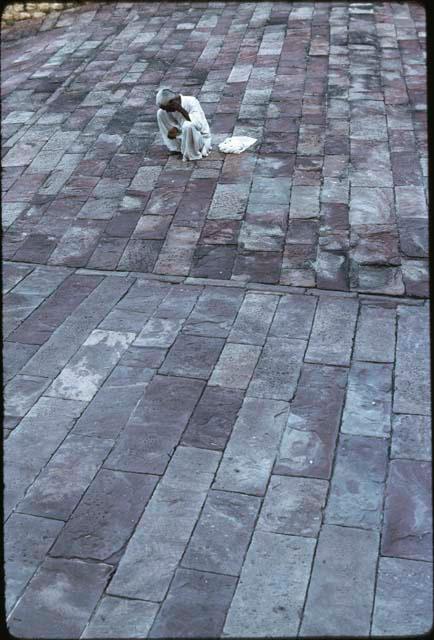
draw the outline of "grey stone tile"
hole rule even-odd
[[[278,400],[290,401],[294,395],[298,380],[307,342],[303,340],[268,337],[264,346],[251,381],[248,388],[247,395]]]
[[[399,218],[427,218],[428,216],[427,203],[423,187],[419,186],[395,186],[396,206],[396,213]]]
[[[395,323],[396,313],[395,309],[385,308],[380,306],[362,305],[360,312],[357,329],[354,347],[354,359],[363,361],[382,362],[393,362],[395,355]]]
[[[320,188],[312,186],[294,186],[292,190],[290,209],[290,219],[306,219],[319,217]]]
[[[105,463],[106,467],[119,470],[143,473],[163,474],[169,461],[171,454],[178,443],[204,387],[203,381],[184,378],[156,375],[148,386],[144,395],[136,407],[126,427],[119,438],[115,447]]]
[[[101,469],[94,478],[84,496],[68,521],[50,552],[52,556],[87,558],[110,562],[120,552],[129,539],[155,487],[158,478],[154,476]]]
[[[58,243],[56,248],[51,255],[48,261],[50,265],[65,265],[73,267],[84,267],[88,261],[95,248],[102,233],[103,228],[95,223],[91,226],[86,222],[82,223],[78,222],[69,227]]]
[[[269,335],[273,337],[286,338],[297,338],[306,340],[309,338],[317,302],[316,298],[305,296],[289,294],[281,297],[272,323],[270,329]]]
[[[263,346],[279,300],[278,296],[256,293],[247,293],[244,299],[236,319],[228,338],[228,342],[258,345]]]
[[[235,576],[239,575],[260,506],[260,498],[252,496],[220,491],[210,491],[199,520],[182,561],[182,566],[194,569]]]
[[[132,332],[138,334],[142,331],[147,321],[147,317],[143,313],[128,310],[118,309],[113,309],[98,326],[98,329],[104,330],[126,332]]]
[[[257,495],[264,495],[283,429],[287,419],[288,404],[284,402],[266,399],[246,398],[241,409],[225,451],[213,488]]]
[[[17,375],[7,384],[4,390],[4,410],[7,415],[17,417],[21,417],[25,415],[44,392],[50,383],[50,379],[41,377],[24,375]]]
[[[158,603],[146,602],[141,600],[137,600],[118,598],[111,596],[103,596],[95,612],[81,637],[86,638],[104,637],[119,640],[119,638],[142,638],[148,634],[159,608]]]
[[[369,436],[387,437],[390,433],[391,425],[392,383],[393,364],[354,362],[350,368],[346,400],[342,421],[341,432]]]
[[[406,460],[391,460],[387,484],[381,553],[388,556],[397,556],[410,559],[432,561],[432,523],[431,508],[432,500],[431,489],[432,485],[431,476],[431,466],[429,462]]]
[[[430,461],[432,458],[431,433],[431,420],[429,416],[406,415],[393,415],[392,426],[391,458],[401,458]]]
[[[388,444],[386,439],[370,437],[341,435],[339,441],[336,460],[325,515],[325,522],[368,529],[379,529],[381,524],[384,489],[387,468]]]
[[[200,236],[200,231],[186,226],[172,226],[167,233],[166,240],[158,256],[153,272],[159,274],[164,274],[187,275],[189,274],[195,248]]]
[[[130,346],[124,354],[119,362],[120,365],[131,367],[147,368],[158,369],[163,362],[168,350],[164,349],[151,347],[150,348]]]
[[[301,636],[331,635],[368,636],[370,629],[370,619],[374,596],[375,574],[378,554],[379,536],[377,532],[330,525],[324,525],[321,530],[300,632]]]
[[[67,436],[65,440],[30,488],[24,499],[19,505],[20,512],[36,515],[50,517],[67,520],[113,446],[114,441],[107,439],[93,439],[72,434]]]
[[[46,297],[52,294],[67,277],[70,273],[70,269],[59,267],[55,267],[37,266],[33,271],[16,285],[14,289],[14,293],[40,295]]]
[[[378,636],[407,636],[428,635],[433,622],[433,605],[431,596],[433,587],[432,565],[430,563],[394,558],[380,557],[379,564],[378,577],[371,634]]]
[[[334,298],[320,297],[305,358],[306,362],[315,362],[332,365],[349,366],[358,309],[358,301],[350,298]]]
[[[30,582],[23,596],[11,615],[8,624],[11,633],[19,637],[25,637],[30,634],[41,637],[63,638],[76,637],[80,636],[109,579],[112,569],[110,565],[84,562],[80,560],[70,560],[47,558]]]
[[[223,348],[224,342],[223,338],[217,338],[205,337],[181,334],[177,337],[164,362],[159,371],[163,374],[208,379],[212,373]]]
[[[38,345],[30,344],[25,344],[18,342],[3,341],[3,384],[5,384],[18,373],[38,349]]]
[[[188,446],[221,450],[225,448],[244,398],[244,391],[235,389],[227,389],[219,387],[206,387],[204,392],[192,416],[182,439],[182,443]]]
[[[267,489],[257,526],[257,530],[300,536],[317,537],[320,529],[322,518],[322,511],[325,504],[328,488],[328,482],[321,479],[289,477],[273,475]]]
[[[135,333],[108,331],[96,329],[89,336],[77,352],[54,381],[47,393],[48,395],[85,401],[91,400],[127,348],[135,338]]]
[[[4,548],[6,591],[5,589],[7,614],[9,613],[38,567],[42,562],[64,524],[51,519],[40,518],[18,513],[13,513],[4,526]]]
[[[164,599],[173,575],[185,549],[206,497],[220,458],[221,453],[198,449],[178,447],[163,478],[159,483],[137,526],[108,589],[109,594],[152,600],[160,602]]]
[[[281,443],[275,466],[274,473],[285,475],[307,476],[326,479],[330,478],[336,442],[345,393],[347,377],[347,372],[343,368],[305,364],[303,368],[295,396],[291,404],[291,409]]]
[[[187,318],[191,312],[199,296],[202,291],[202,287],[186,286],[180,284],[172,287],[163,301],[159,305],[154,315],[157,318],[176,320],[183,320]]]
[[[238,288],[216,287],[207,287],[198,299],[197,303],[183,328],[183,332],[196,335],[219,337],[227,337],[229,333],[243,299],[243,291]]]
[[[136,271],[144,273],[152,272],[157,261],[161,249],[164,241],[158,240],[150,240],[138,238],[131,238],[128,242],[122,255],[118,265],[119,270]]]
[[[240,184],[217,184],[213,199],[207,217],[209,219],[233,219],[238,220],[242,219],[247,203],[249,192],[248,186]]]
[[[394,218],[393,193],[393,189],[385,187],[373,187],[369,188],[356,186],[353,185],[351,191],[349,218],[351,225],[376,224],[385,224],[393,222]]]
[[[13,290],[4,296],[3,316],[2,320],[3,338],[5,339],[45,300],[44,296],[29,294],[15,294]]]
[[[262,349],[258,346],[246,344],[227,343],[224,348],[216,365],[212,373],[209,383],[211,385],[229,388],[246,389],[248,386]]]
[[[11,262],[6,262],[2,264],[2,290],[4,295],[9,291],[24,278],[31,272],[34,267],[33,265],[13,263]]]
[[[158,614],[148,637],[152,638],[171,637],[194,637],[219,637],[223,628],[225,617],[236,587],[236,577],[227,576],[179,568],[176,573],[166,598]]]
[[[151,317],[146,323],[134,342],[134,346],[168,348],[173,344],[177,335],[181,328],[183,323],[183,319],[170,319]]]
[[[286,205],[289,204],[291,188],[291,181],[286,177],[255,177],[253,179],[252,186],[249,198],[249,202],[269,204],[273,205],[278,204]]]
[[[120,309],[139,312],[145,315],[147,320],[154,312],[170,291],[170,285],[159,283],[153,283],[146,280],[137,279],[134,284],[128,292],[116,305],[116,309]]]
[[[300,620],[301,612],[308,584],[315,544],[314,540],[302,537],[281,535],[276,533],[256,531],[249,548],[235,595],[228,613],[224,629],[224,636],[243,637],[271,637],[296,636]]]
[[[429,355],[429,324],[428,309],[421,307],[415,308],[403,306],[398,306],[398,327],[393,410],[398,413],[430,415],[430,378]]]

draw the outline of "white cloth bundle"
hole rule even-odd
[[[258,141],[254,138],[246,136],[234,136],[226,138],[223,142],[219,144],[219,150],[224,153],[233,153],[238,154],[244,151]]]

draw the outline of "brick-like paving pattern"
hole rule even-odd
[[[49,27],[24,41],[3,42],[2,63],[4,256],[10,261],[246,281],[423,297],[428,295],[426,89],[424,11],[420,6],[394,3],[204,3],[152,3],[95,5],[93,10],[63,14],[52,31]],[[209,158],[184,165],[163,146],[156,125],[155,93],[161,84],[198,97],[211,124],[215,144]],[[236,157],[219,153],[217,144],[230,134],[250,134],[259,141],[254,149]]]
[[[427,243],[424,12],[418,5],[399,3],[187,3],[95,4],[44,22],[30,38],[3,42],[3,203],[4,245],[3,284],[6,609],[9,629],[16,637],[71,638],[268,637],[417,635],[432,626],[431,428]],[[154,92],[163,81],[200,97],[218,141],[234,131],[258,137],[258,147],[239,156],[223,156],[215,148],[207,160],[185,165],[164,150],[156,132]]]

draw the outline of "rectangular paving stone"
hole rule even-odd
[[[108,438],[115,438],[125,426],[136,405],[154,374],[154,370],[149,368],[128,366],[118,364],[94,397],[77,422],[73,430],[74,434],[78,434]]]
[[[38,348],[38,345],[30,344],[25,344],[18,342],[14,342],[4,341],[2,354],[3,356],[3,384],[7,383],[17,374],[33,355]]]
[[[224,345],[224,340],[220,338],[205,337],[181,334],[176,339],[160,369],[160,373],[165,374],[179,376],[208,379],[213,372]]]
[[[227,343],[224,348],[210,378],[209,384],[224,387],[230,388],[247,389],[259,357],[261,353],[260,346],[245,344]]]
[[[51,556],[91,558],[109,562],[120,552],[131,536],[138,521],[156,485],[158,478],[154,476],[101,469],[94,478],[85,494],[50,551]]]
[[[45,297],[41,295],[25,294],[15,294],[14,291],[11,291],[4,296],[4,300],[2,323],[3,337],[6,338],[31,314],[45,299]]]
[[[258,293],[247,293],[244,299],[236,319],[228,338],[228,342],[232,342],[242,344],[263,345],[275,312],[279,299],[277,296],[269,295],[265,295]]]
[[[104,637],[105,638],[119,638],[123,635],[129,638],[143,638],[149,631],[151,627],[159,608],[158,603],[147,602],[140,600],[127,599],[110,596],[103,596],[86,628],[81,637],[86,638]]]
[[[87,223],[82,223],[78,222],[69,227],[58,243],[56,248],[49,258],[49,264],[56,265],[65,265],[73,267],[81,267],[85,266],[94,250],[102,233],[102,226],[97,226],[94,222],[92,226]]]
[[[23,264],[19,264],[11,262],[2,262],[2,288],[3,294],[7,293],[17,284],[31,272],[34,267],[33,265]]]
[[[249,281],[276,284],[278,283],[282,268],[282,256],[280,252],[270,251],[248,251],[244,250],[237,254],[234,266],[232,280],[238,280],[244,283]]]
[[[239,575],[260,506],[260,498],[252,496],[219,491],[211,491],[206,501],[200,518],[182,560],[182,566],[198,570],[235,576]]]
[[[167,349],[139,347],[130,346],[124,354],[119,362],[120,365],[131,367],[158,369],[163,362],[167,351]]]
[[[277,452],[281,435],[287,419],[288,404],[284,402],[266,399],[246,398],[241,409],[225,451],[213,488],[257,495],[264,495],[273,463]]]
[[[86,401],[91,400],[127,348],[134,341],[135,333],[107,331],[96,329],[89,336],[67,365],[56,378],[47,392],[47,395]]]
[[[97,287],[72,313],[51,336],[49,340],[44,344],[28,363],[23,370],[26,374],[33,375],[41,374],[52,377],[56,376],[93,330],[112,308],[129,289],[131,282],[123,278],[109,277],[104,279]]]
[[[74,509],[114,444],[114,440],[104,439],[91,439],[87,437],[71,434],[65,440],[33,484],[18,508],[22,512],[30,514],[67,520]],[[52,487],[56,487],[54,493]]]
[[[42,295],[47,297],[55,291],[67,277],[70,273],[70,269],[59,267],[36,266],[36,268],[15,286],[14,291],[15,293],[26,294],[31,294]]]
[[[320,197],[320,188],[312,186],[294,186],[291,193],[290,216],[291,219],[306,219],[319,217]]]
[[[154,188],[156,184],[158,178],[161,172],[161,167],[157,166],[144,166],[139,168],[129,187],[129,191],[143,193],[151,192]]]
[[[177,335],[181,328],[183,323],[183,319],[171,319],[151,317],[146,323],[134,341],[134,346],[150,347],[169,348],[173,343]]]
[[[388,460],[388,444],[385,438],[344,435],[340,436],[337,451],[337,457],[334,468],[330,491],[325,512],[325,522],[367,529],[379,529],[381,525],[384,489]]]
[[[120,309],[138,312],[144,314],[144,320],[149,319],[159,305],[169,293],[170,289],[170,285],[157,282],[154,283],[147,280],[137,279],[129,291],[119,301],[116,305],[116,309]]]
[[[342,421],[341,431],[345,433],[369,436],[387,437],[390,433],[391,425],[392,383],[393,364],[354,362],[350,368],[346,400]]]
[[[159,240],[147,240],[139,238],[133,238],[129,240],[118,264],[118,270],[137,271],[145,273],[152,272],[158,258],[161,249],[163,245],[163,241]]]
[[[19,637],[33,634],[40,637],[57,638],[79,637],[83,631],[90,616],[108,582],[113,567],[105,564],[84,562],[80,560],[71,560],[47,558],[31,580],[23,596],[11,615],[8,624],[11,633]]]
[[[313,326],[305,358],[306,362],[318,362],[323,364],[348,366],[350,362],[353,339],[358,309],[358,300],[346,298],[331,298],[321,297],[318,303]]]
[[[396,210],[397,218],[427,218],[428,216],[427,204],[423,186],[409,185],[407,186],[395,186]]]
[[[217,184],[211,205],[207,217],[209,219],[226,219],[241,220],[246,208],[249,191],[248,186],[240,184]]]
[[[199,296],[202,291],[202,287],[190,286],[184,286],[180,284],[172,287],[163,301],[159,305],[154,315],[157,318],[181,319],[183,320],[189,316]]]
[[[303,368],[281,443],[274,470],[276,474],[314,477],[326,479],[330,478],[341,414],[344,401],[347,378],[347,371],[339,367],[322,366],[305,364]]]
[[[379,563],[377,587],[375,597],[372,625],[372,635],[381,636],[408,636],[427,635],[432,626],[433,606],[431,595],[433,586],[432,564],[399,558],[380,557]]]
[[[36,517],[14,512],[5,524],[4,533],[5,584],[6,610],[8,615],[38,567],[42,562],[63,526],[63,523],[50,519]]]
[[[392,421],[392,433],[391,458],[403,458],[415,460],[423,460],[430,461],[432,457],[431,432],[431,421],[429,416],[405,415],[394,415]]]
[[[167,233],[166,240],[159,255],[153,271],[155,273],[168,274],[187,275],[190,271],[194,250],[200,235],[200,231],[188,227],[172,226]]]
[[[413,309],[402,305],[398,307],[398,326],[393,409],[397,413],[430,415],[430,383],[429,360],[429,327],[428,310],[422,307]]]
[[[288,294],[290,295],[281,296],[269,333],[270,337],[287,338],[296,338],[306,340],[309,338],[317,302],[315,298],[305,296]]]
[[[296,635],[307,588],[314,550],[315,542],[309,538],[282,535],[263,531],[256,531],[248,551],[239,582],[226,619],[223,636],[246,637],[287,637]]]
[[[360,311],[355,340],[354,349],[354,359],[363,361],[380,362],[393,362],[395,355],[395,324],[396,310],[372,305],[362,305]]]
[[[183,333],[206,336],[219,337],[227,337],[241,305],[244,293],[240,288],[225,288],[212,286],[205,289],[199,298],[191,314],[183,327]]]
[[[204,382],[197,380],[168,376],[162,376],[156,375],[149,384],[144,395],[138,403],[116,445],[105,463],[105,467],[118,470],[145,473],[163,474],[168,463],[173,450],[178,443],[204,387]]]
[[[387,483],[381,551],[382,555],[395,556],[416,560],[423,560],[432,562],[432,517],[431,512],[432,494],[431,466],[429,462],[396,459],[390,461],[390,469]]]
[[[252,186],[249,197],[249,203],[279,204],[286,205],[290,203],[291,181],[286,177],[269,177],[255,176],[253,179]]]
[[[236,587],[236,578],[232,576],[221,575],[179,568],[176,573],[166,598],[158,614],[148,637],[152,638],[171,637],[219,637],[223,628],[225,617]]]
[[[377,532],[330,525],[324,525],[321,530],[300,632],[301,637],[321,635],[344,635],[363,636],[369,635],[371,610],[373,605],[376,567],[378,554],[379,536]]]
[[[98,325],[98,329],[104,330],[132,332],[138,334],[140,333],[147,321],[147,317],[139,312],[120,309],[114,309],[108,314],[102,322]]]
[[[47,388],[50,382],[48,378],[24,375],[18,375],[6,385],[4,392],[4,410],[7,415],[18,417],[24,416]]]
[[[172,458],[165,475],[159,483],[141,518],[122,558],[108,589],[109,594],[150,600],[160,602],[164,599],[173,575],[187,544],[209,489],[220,458],[220,453],[199,449],[178,447]]]
[[[302,478],[279,476],[273,475],[268,486],[256,529],[270,532],[311,537],[317,537],[320,529],[322,518],[322,511],[325,505],[328,488],[328,481],[311,478]]]
[[[363,224],[368,225],[393,223],[394,219],[393,189],[379,186],[368,188],[364,186],[357,186],[353,185],[351,189],[351,193],[349,213],[349,218],[351,225]]]
[[[244,394],[242,390],[220,388],[222,387],[206,387],[204,392],[192,416],[182,439],[182,444],[195,447],[221,450],[225,448],[243,400]]]
[[[247,395],[263,398],[290,401],[294,395],[307,343],[304,340],[268,337],[261,353],[251,381],[248,388]]]

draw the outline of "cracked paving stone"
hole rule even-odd
[[[281,254],[277,252],[265,251],[243,251],[242,253],[238,253],[235,262],[232,279],[242,281],[249,281],[275,284],[279,281],[279,277],[281,268]]]
[[[191,314],[183,327],[183,333],[205,336],[218,337],[227,337],[241,305],[244,293],[242,289],[218,287],[213,286],[206,288],[200,296]]]
[[[151,627],[159,608],[158,603],[148,602],[137,600],[120,598],[104,595],[90,621],[81,637],[84,638],[91,638],[100,637],[118,639],[122,637],[135,638],[143,638],[149,631]]]

